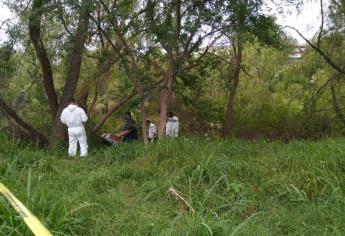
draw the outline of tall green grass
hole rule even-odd
[[[328,140],[317,142],[303,141],[284,144],[277,142],[246,142],[233,140],[223,141],[193,138],[189,139],[185,138],[172,139],[148,146],[139,144],[121,145],[111,148],[90,148],[90,156],[86,159],[75,158],[71,159],[66,156],[66,150],[62,148],[50,151],[40,149],[5,137],[0,137],[0,181],[6,184],[23,203],[56,235],[345,235],[345,139]],[[30,235],[29,231],[4,198],[0,197],[0,235]],[[193,211],[166,191],[173,185],[183,196]]]

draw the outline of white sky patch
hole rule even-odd
[[[0,1],[0,28],[1,26],[0,33],[0,44],[4,42],[5,41],[7,37],[6,36],[6,23],[5,21],[9,19],[13,19],[14,17],[10,10]]]
[[[317,34],[320,29],[321,23],[321,11],[320,0],[305,0],[303,4],[298,11],[295,5],[290,5],[286,4],[284,0],[277,4],[271,4],[270,0],[266,0],[266,6],[272,10],[266,14],[276,16],[277,22],[280,26],[291,26],[295,28],[301,32],[307,39],[311,39]],[[283,29],[289,35],[290,35],[297,40],[299,44],[305,44],[305,42],[294,30],[290,29]],[[323,6],[324,14],[327,14],[328,8],[331,0],[323,0]]]

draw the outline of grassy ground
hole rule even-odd
[[[113,148],[91,149],[89,159],[67,158],[65,149],[57,149],[50,152],[27,146],[20,147],[15,140],[0,137],[0,181],[6,184],[25,205],[56,235],[345,235],[345,139],[328,140],[319,142],[293,142],[289,144],[260,142],[250,143],[231,140],[218,142],[204,139],[190,139],[180,138],[145,147],[140,144],[123,145]],[[29,231],[6,201],[0,196],[0,235],[30,235]],[[174,186],[181,193],[193,210],[167,193],[170,186]]]

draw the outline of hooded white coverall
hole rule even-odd
[[[167,120],[166,125],[166,136],[174,137],[178,137],[179,124],[179,120],[178,117],[174,116],[173,117],[169,117]]]
[[[80,149],[80,154],[82,157],[86,157],[88,153],[88,148],[87,139],[85,131],[83,124],[84,123],[88,120],[88,118],[83,109],[79,107],[76,105],[71,104],[65,108],[62,112],[60,119],[62,123],[68,125],[69,145],[68,152],[69,156],[75,156],[77,152],[77,144],[79,141]]]

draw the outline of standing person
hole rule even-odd
[[[168,116],[166,123],[166,136],[171,137],[178,137],[179,125],[179,121],[178,117],[174,116],[172,112],[168,112],[167,116]]]
[[[88,153],[88,148],[87,139],[85,131],[83,124],[89,119],[83,109],[77,106],[76,101],[73,97],[69,103],[69,104],[62,112],[60,119],[63,124],[67,125],[68,129],[69,141],[68,153],[71,157],[76,155],[77,151],[77,147],[78,141],[80,146],[80,157],[86,157]]]
[[[157,136],[158,132],[156,125],[152,123],[148,118],[146,121],[148,129],[147,128],[148,136],[149,143],[152,143],[156,141],[157,140]]]

